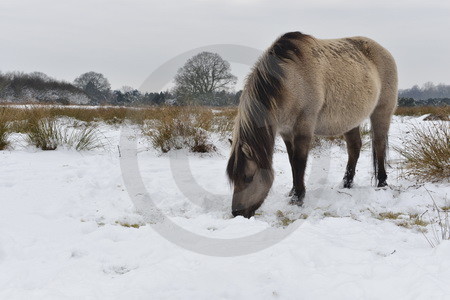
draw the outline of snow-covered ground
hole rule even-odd
[[[231,191],[225,173],[228,151],[228,142],[212,135],[219,153],[200,155],[181,151],[162,155],[153,150],[135,127],[128,125],[138,143],[138,160],[141,177],[151,199],[174,227],[170,234],[181,228],[210,241],[206,247],[236,238],[236,244],[215,250],[192,251],[180,246],[193,241],[178,235],[179,241],[169,240],[156,219],[154,223],[137,210],[127,191],[121,170],[118,146],[121,127],[102,125],[98,128],[104,135],[106,148],[85,152],[64,150],[40,151],[25,146],[20,135],[12,136],[14,150],[0,152],[0,299],[330,299],[445,299],[450,297],[450,241],[443,241],[433,249],[426,238],[436,242],[434,231],[438,229],[433,201],[439,206],[450,205],[450,187],[448,183],[418,185],[411,179],[403,178],[397,153],[391,148],[388,188],[373,188],[370,147],[365,147],[361,155],[353,189],[342,189],[341,182],[346,162],[346,148],[335,145],[315,149],[310,157],[305,205],[301,208],[288,205],[287,193],[291,186],[290,166],[281,141],[277,140],[274,162],[276,178],[270,194],[253,219],[231,218]],[[409,130],[408,124],[421,122],[421,118],[394,117],[390,139],[392,145],[399,145],[399,138]],[[245,237],[269,230],[271,234],[260,238],[261,249],[255,252],[247,251]],[[191,245],[190,249],[201,249],[201,245]],[[285,235],[278,242],[275,237]],[[126,149],[119,149],[122,156]]]

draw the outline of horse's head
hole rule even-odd
[[[230,158],[228,162],[227,171],[228,176],[234,187],[232,203],[232,212],[233,216],[241,215],[247,218],[252,217],[257,209],[260,207],[267,195],[271,187],[273,180],[273,173],[271,167],[262,168],[258,163],[257,155],[251,147],[246,143],[240,143],[236,145],[232,145],[233,149]]]

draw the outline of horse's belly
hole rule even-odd
[[[317,124],[314,133],[315,135],[326,136],[336,136],[341,135],[360,125],[364,120],[365,119],[358,119],[358,120],[350,122],[343,123],[339,122],[331,122],[328,120],[325,122],[320,122],[320,124]]]
[[[319,112],[314,133],[318,135],[328,136],[341,135],[360,125],[363,121],[369,117],[373,110],[376,104],[375,100],[372,101],[356,102],[350,101],[334,101],[333,105],[329,105],[325,107]]]
[[[354,73],[352,78],[354,85],[347,82],[341,84],[342,86],[336,85],[330,85],[326,94],[327,95],[319,112],[316,122],[315,134],[328,136],[335,135],[341,135],[358,126],[371,115],[378,101],[380,93],[380,82],[378,76],[371,76],[361,71],[358,78]]]

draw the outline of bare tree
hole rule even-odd
[[[90,97],[96,102],[107,101],[110,96],[111,92],[110,88],[110,84],[106,77],[105,78],[103,74],[94,72],[88,72],[81,75],[74,80],[74,85],[84,90],[88,95]]]
[[[200,97],[204,98],[205,95],[211,95],[217,92],[227,90],[233,86],[237,81],[237,77],[231,74],[230,64],[226,61],[217,53],[205,52],[201,52],[188,60],[183,67],[179,69],[177,74],[175,77],[175,92],[178,98],[196,98]]]
[[[88,85],[90,83],[99,91],[101,92],[105,92],[110,90],[110,85],[109,81],[105,78],[103,74],[94,72],[91,71],[83,74],[78,77],[74,80],[74,84],[78,87],[82,89],[85,89]]]

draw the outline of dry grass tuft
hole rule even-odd
[[[410,229],[414,228],[422,231],[426,231],[425,227],[430,223],[422,219],[422,215],[416,214],[399,213],[389,212],[382,212],[374,216],[380,220],[389,220],[393,222],[398,226],[403,227]]]
[[[441,181],[450,179],[450,127],[447,122],[443,121],[420,126],[411,126],[410,135],[402,139],[402,147],[395,149],[405,158],[406,175],[415,177],[420,181]]]
[[[385,212],[381,212],[383,213],[379,213],[378,219],[383,220],[387,219],[396,220],[402,213]]]
[[[132,223],[125,222],[119,221],[114,222],[118,225],[128,228],[133,228],[138,229],[142,226],[144,226],[144,224]]]
[[[25,111],[26,120],[20,120],[21,127],[20,129],[27,135],[26,139],[29,144],[34,146],[43,150],[54,150],[60,147],[82,151],[92,150],[103,146],[97,135],[96,128],[91,124],[86,123],[85,126],[68,126],[61,124],[61,120],[54,116],[51,109],[43,108],[36,109],[30,109]],[[72,125],[78,125],[79,121],[72,121]]]
[[[149,137],[153,147],[165,153],[171,150],[184,149],[188,149],[192,152],[206,153],[216,151],[216,147],[209,141],[208,131],[211,130],[213,122],[213,114],[210,109],[199,107],[167,107],[154,116],[151,124],[146,124],[141,128],[144,135]]]
[[[277,209],[276,216],[277,220],[281,226],[286,227],[288,226],[297,220],[301,219],[303,220],[308,218],[308,215],[304,214],[302,214],[297,218],[292,219],[284,214],[282,211],[278,210]]]
[[[446,205],[448,206],[445,206],[441,207],[441,210],[445,212],[450,212],[450,206]]]
[[[53,118],[44,118],[42,119],[38,119],[31,122],[28,128],[27,137],[27,142],[32,145],[43,150],[55,150],[61,143],[62,138],[62,134],[59,129],[56,120]]]
[[[57,118],[44,118],[35,120],[30,123],[27,135],[27,143],[43,150],[54,150],[61,146],[70,149],[74,149],[78,151],[87,151],[102,147],[103,146],[97,135],[96,128],[92,126],[86,126],[74,128],[75,127],[70,128],[66,126],[62,126]]]

